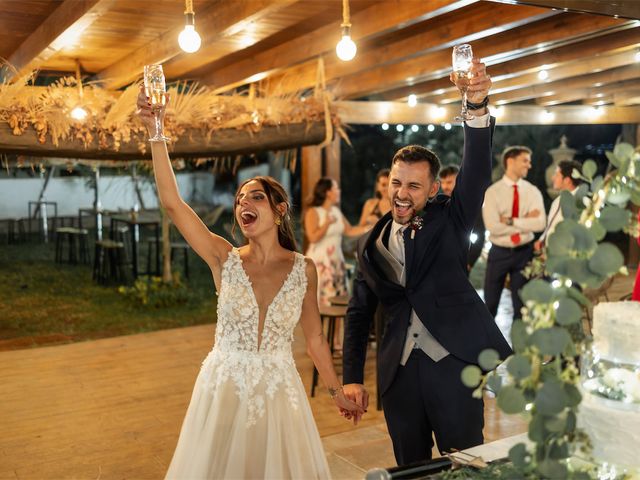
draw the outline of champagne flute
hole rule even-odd
[[[154,116],[156,129],[155,134],[148,140],[153,141],[169,141],[168,137],[164,136],[162,129],[162,125],[159,114],[166,103],[166,89],[165,78],[163,72],[162,65],[156,64],[144,65],[144,83],[146,96],[150,99]]]
[[[476,118],[467,111],[467,90],[471,73],[473,53],[470,44],[463,44],[454,46],[452,54],[452,62],[454,77],[456,84],[462,95],[462,102],[461,111],[459,115],[455,117],[455,121],[466,121]]]

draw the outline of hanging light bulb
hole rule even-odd
[[[78,93],[79,103],[71,110],[70,115],[74,120],[83,121],[87,118],[88,114],[87,110],[83,106],[84,99],[83,98],[83,88],[81,74],[80,63],[78,59],[76,59],[76,80],[78,87]]]
[[[188,53],[196,52],[201,47],[201,38],[195,29],[195,14],[193,10],[193,0],[185,0],[185,11],[186,23],[185,27],[179,35],[178,40],[179,45],[182,50]]]
[[[357,47],[351,38],[350,33],[351,25],[350,21],[349,6],[348,0],[343,0],[343,21],[341,25],[342,31],[342,37],[336,46],[336,51],[338,58],[344,61],[349,61],[353,59],[357,52]]]

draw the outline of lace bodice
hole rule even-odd
[[[304,256],[296,252],[293,267],[266,312],[261,341],[259,346],[259,309],[250,280],[243,267],[238,250],[234,248],[223,265],[217,311],[217,321],[215,346],[203,363],[200,377],[210,391],[214,391],[223,384],[232,380],[238,397],[247,401],[248,411],[247,425],[251,425],[265,413],[265,395],[272,399],[279,391],[284,390],[291,408],[297,408],[300,400],[297,385],[300,381],[293,359],[291,348],[294,329],[300,319],[303,301],[307,287]]]
[[[280,289],[267,309],[260,346],[258,344],[259,309],[250,280],[243,267],[241,258],[237,249],[232,249],[222,269],[222,278],[217,310],[216,344],[220,349],[236,351],[275,353],[291,353],[291,343],[293,339],[293,331],[299,320],[303,301],[307,286],[304,257],[296,252],[293,267]]]

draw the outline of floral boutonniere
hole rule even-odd
[[[415,237],[416,231],[421,230],[424,224],[424,219],[422,218],[423,210],[417,212],[411,219],[409,223],[409,227],[412,231],[411,232],[411,239],[413,240]]]

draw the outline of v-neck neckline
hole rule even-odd
[[[256,340],[257,344],[257,350],[259,351],[262,345],[264,329],[266,325],[271,307],[276,301],[287,284],[295,269],[298,256],[296,252],[293,252],[293,264],[291,269],[286,276],[280,287],[264,311],[264,321],[262,325],[262,329],[259,328],[260,324],[261,316],[260,308],[251,278],[245,269],[243,261],[238,248],[233,249],[239,262],[239,267],[248,283],[254,305],[258,312],[258,335]]]

